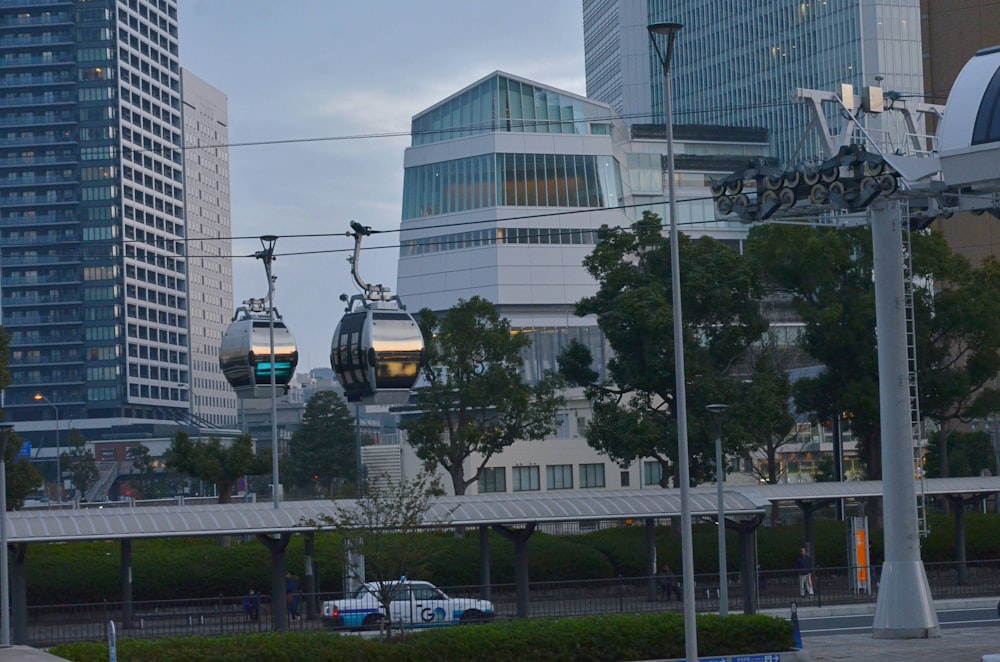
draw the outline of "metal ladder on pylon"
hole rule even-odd
[[[904,304],[905,308],[909,398],[910,402],[910,424],[913,452],[913,467],[915,479],[918,483],[916,492],[917,510],[917,527],[919,535],[926,536],[930,533],[926,513],[926,473],[924,465],[925,440],[923,434],[922,418],[920,413],[919,398],[917,352],[917,343],[915,323],[914,291],[910,218],[908,201],[904,199],[898,201],[899,216],[902,226],[902,237],[904,252]]]

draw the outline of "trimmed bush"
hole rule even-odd
[[[519,620],[472,627],[450,627],[414,634],[390,642],[317,632],[245,635],[236,637],[192,637],[156,640],[120,640],[117,650],[121,659],[148,662],[221,662],[251,660],[258,662],[281,662],[361,660],[375,662],[459,659],[498,662],[530,660],[595,662],[685,657],[683,616],[671,613],[606,616],[552,620]],[[734,615],[729,617],[699,616],[697,620],[699,654],[708,656],[790,651],[794,642],[791,622],[771,617]],[[76,662],[102,662],[109,658],[106,644],[89,643],[57,646],[51,653]]]

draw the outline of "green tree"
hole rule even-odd
[[[963,257],[952,254],[940,235],[934,234],[942,246],[932,244],[925,259],[938,285],[933,292],[933,297],[921,303],[917,321],[920,400],[922,414],[935,421],[939,432],[935,441],[941,460],[931,475],[948,477],[953,466],[949,459],[950,429],[956,420],[967,423],[973,418],[987,417],[1000,407],[1000,398],[995,379],[1000,369],[1000,322],[995,313],[1000,307],[1000,263],[988,257],[979,268],[973,268]],[[981,466],[971,474],[964,473],[956,475],[978,475]],[[968,438],[957,436],[960,441]]]
[[[78,429],[71,428],[68,435],[68,442],[69,450],[62,454],[62,468],[69,472],[72,483],[81,498],[85,496],[90,488],[99,480],[100,472],[92,450],[86,447],[86,439]]]
[[[947,472],[942,469],[941,464],[944,458],[941,452],[940,435],[935,435],[928,444],[926,459],[926,469],[929,476],[979,476],[984,469],[989,470],[992,476],[998,475],[1000,468],[996,467],[992,443],[989,433],[982,431],[967,432],[951,431],[947,433],[947,443],[950,450],[947,457],[950,466]]]
[[[129,470],[129,474],[136,473],[142,476],[147,476],[153,472],[153,461],[148,447],[140,443],[138,443],[128,448],[126,456],[131,463]]]
[[[796,382],[795,397],[798,408],[828,419],[850,411],[852,429],[858,440],[858,453],[870,479],[881,478],[881,458],[877,352],[875,340],[875,294],[870,232],[866,227],[841,230],[789,226],[763,225],[752,228],[746,250],[776,291],[791,295],[795,311],[805,323],[801,348],[826,368],[820,375]],[[1000,305],[1000,264],[988,258],[979,269],[973,269],[963,257],[955,255],[938,232],[911,235],[916,352],[921,413],[946,430],[950,422],[987,414],[1000,403],[1000,394],[987,386],[1000,369],[1000,322],[993,313]],[[947,471],[947,437],[941,437],[942,470]]]
[[[5,451],[6,473],[6,510],[13,510],[23,507],[26,497],[44,484],[42,477],[32,463],[28,460],[18,456],[24,442],[12,429],[8,434]]]
[[[775,484],[781,479],[782,475],[778,454],[782,448],[795,442],[795,420],[790,407],[792,388],[787,371],[794,360],[789,354],[793,352],[779,348],[772,331],[759,346],[749,349],[748,358],[752,369],[739,392],[739,400],[728,410],[726,429],[733,429],[745,439],[750,452],[747,456],[750,475],[764,483]],[[757,454],[763,455],[764,462],[761,467],[751,460]]]
[[[5,508],[9,510],[23,506],[25,498],[35,489],[43,485],[43,479],[33,465],[26,459],[17,459],[23,443],[19,436],[12,430],[0,432],[7,435],[5,450],[6,474],[6,481]],[[11,384],[11,377],[7,368],[9,361],[10,335],[0,326],[0,392]]]
[[[186,432],[181,431],[176,434],[164,456],[166,464],[169,468],[197,479],[213,483],[218,487],[218,503],[230,503],[234,486],[241,477],[266,473],[269,469],[269,458],[254,453],[252,438],[248,435],[241,435],[225,445],[217,436],[204,441],[192,441]]]
[[[556,414],[564,400],[557,392],[562,381],[548,373],[534,385],[523,383],[521,351],[530,344],[525,334],[514,333],[508,320],[500,316],[492,303],[478,297],[459,302],[442,317],[425,308],[418,315],[418,323],[424,336],[425,348],[421,370],[426,385],[416,390],[415,407],[419,414],[401,426],[408,432],[408,441],[428,467],[442,467],[450,474],[455,494],[463,494],[493,456],[518,440],[538,440],[556,432]],[[465,473],[465,462],[474,454],[479,454],[479,464],[468,478]]]
[[[340,396],[332,391],[322,391],[315,394],[306,404],[301,427],[293,433],[282,472],[285,481],[296,488],[325,493],[329,490],[328,496],[346,493],[350,485],[357,480],[357,452],[354,420],[346,404]]]
[[[594,412],[585,434],[590,445],[623,466],[643,457],[661,462],[664,487],[671,476],[677,485],[677,426],[675,402],[675,377],[670,246],[657,215],[647,211],[631,231],[603,228],[599,244],[583,263],[598,284],[598,293],[577,303],[577,315],[593,315],[615,353],[607,365],[607,380],[599,381],[588,348],[573,343],[559,358],[560,370],[568,381],[585,387]],[[737,252],[710,238],[692,240],[682,235],[679,244],[686,377],[693,387],[688,389],[690,475],[695,483],[714,473],[714,429],[705,406],[715,403],[739,404],[753,368],[741,365],[748,347],[768,329],[760,311],[758,282],[749,264]],[[747,439],[730,423],[725,436],[726,455],[743,457],[748,453]]]

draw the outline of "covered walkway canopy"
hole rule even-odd
[[[35,508],[8,513],[7,539],[10,544],[170,537],[304,533],[316,530],[304,522],[333,513],[333,506],[350,507],[354,500],[283,501],[277,510],[269,503],[246,503],[144,506],[114,503],[75,509],[53,509]],[[518,525],[563,522],[680,517],[680,490],[655,488],[641,490],[578,490],[504,493],[440,497],[434,500],[425,518],[428,526]],[[780,502],[811,502],[850,498],[880,497],[883,489],[881,480],[763,485],[727,486],[724,493],[726,516],[739,520],[765,514],[768,504]],[[925,495],[952,497],[987,496],[1000,493],[1000,477],[926,479],[924,491]],[[717,513],[715,487],[701,487],[690,490],[692,517],[713,518]]]
[[[16,550],[13,563],[14,643],[26,640],[26,548],[28,544],[117,539],[121,544],[123,600],[127,617],[131,611],[131,541],[143,538],[254,535],[271,550],[273,599],[283,598],[285,570],[284,551],[292,534],[306,534],[306,557],[311,557],[313,525],[323,515],[333,515],[335,506],[350,508],[355,500],[283,501],[277,509],[270,503],[139,505],[127,503],[92,504],[75,508],[34,508],[7,514],[7,540]],[[656,572],[654,521],[681,516],[680,490],[653,488],[639,490],[580,490],[504,493],[439,497],[433,500],[423,523],[429,527],[478,527],[480,534],[480,579],[485,591],[490,590],[488,533],[491,528],[514,544],[518,615],[528,615],[527,541],[538,524],[639,519],[646,527],[645,547],[650,575]],[[839,499],[881,497],[883,489],[881,480],[770,485],[730,485],[724,491],[726,526],[739,532],[744,591],[755,586],[756,559],[753,537],[770,504],[795,501],[806,512],[808,524],[812,507]],[[948,498],[963,506],[956,509],[957,532],[962,527],[959,513],[964,512],[964,503],[1000,493],[1000,477],[927,479],[917,493]],[[690,489],[691,517],[715,519],[717,515],[717,494],[714,486]],[[755,594],[743,597],[746,610],[755,611]],[[306,589],[310,591],[311,561],[306,563]],[[964,560],[964,537],[957,554]],[[275,629],[282,629],[284,621],[277,619]]]

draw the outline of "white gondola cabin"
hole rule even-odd
[[[353,255],[348,259],[352,266],[352,275],[363,293],[352,296],[342,295],[340,299],[348,303],[344,316],[336,328],[331,344],[330,363],[344,391],[348,401],[369,404],[398,404],[407,402],[411,390],[419,377],[424,345],[422,333],[412,316],[407,313],[397,297],[388,295],[389,289],[380,284],[374,285],[365,282],[358,273],[362,237],[372,234],[371,229],[352,221],[351,226],[355,243]]]
[[[227,380],[240,397],[251,398],[268,398],[271,394],[271,358],[270,325],[267,315],[253,314],[242,309],[237,312],[237,317],[223,335],[219,356],[220,366]],[[294,338],[283,322],[276,318],[274,322],[274,381],[279,393],[284,393],[293,376],[297,365],[298,355]]]
[[[362,401],[376,403],[405,402],[419,374],[423,345],[420,329],[409,314],[399,308],[366,306],[345,314],[335,332],[331,346],[331,365],[350,402]]]

